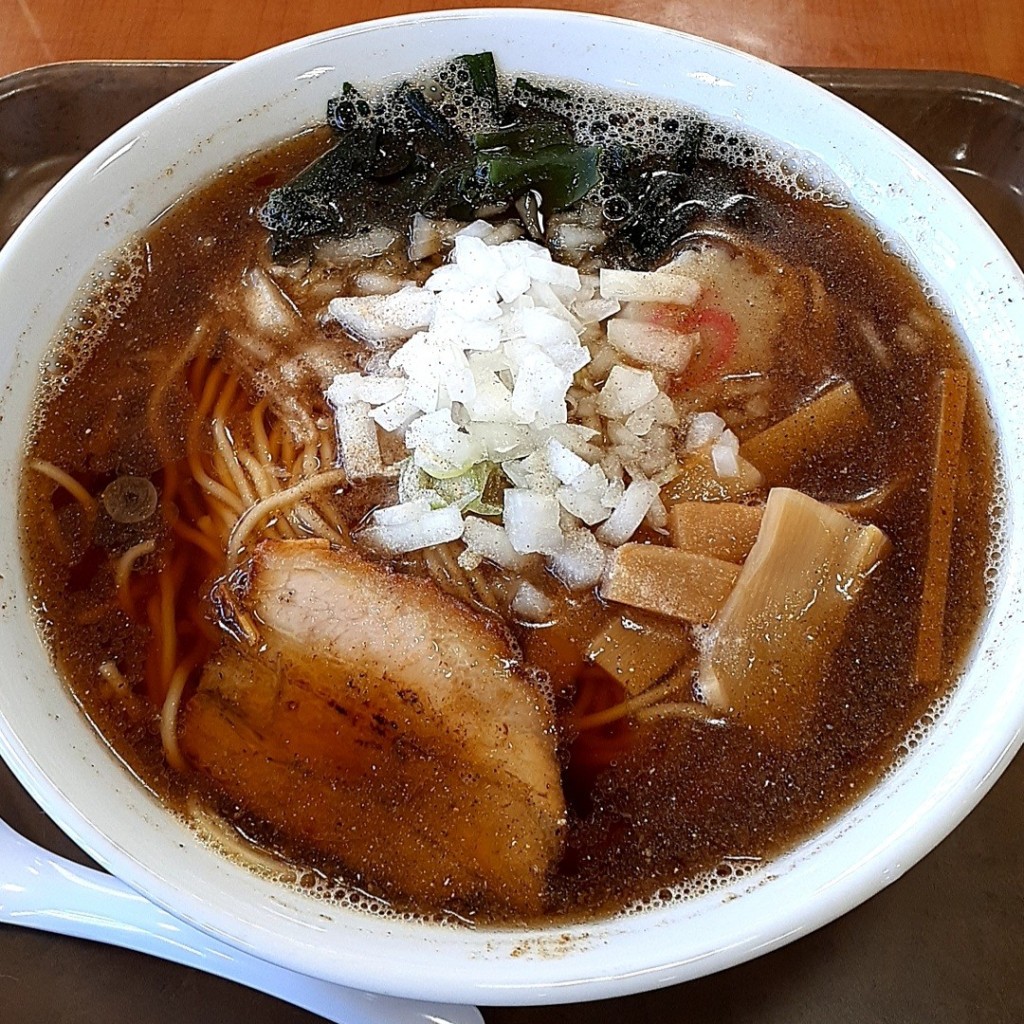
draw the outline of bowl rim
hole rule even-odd
[[[573,963],[573,975],[564,977],[531,956],[501,964],[481,957],[461,966],[455,989],[432,960],[402,964],[402,977],[396,979],[353,952],[351,965],[315,964],[301,947],[287,943],[269,955],[263,921],[224,919],[215,897],[199,895],[155,873],[65,799],[59,780],[51,779],[14,729],[0,699],[0,752],[30,793],[76,842],[107,868],[173,914],[234,945],[301,972],[399,995],[479,1002],[550,1002],[602,998],[670,984],[732,965],[788,942],[830,921],[895,879],[939,842],[982,798],[1024,740],[1024,687],[989,709],[985,747],[971,749],[976,761],[960,760],[938,795],[865,858],[834,879],[815,878],[818,886],[774,915],[772,927],[720,948],[681,958],[669,950],[653,951],[646,967],[630,960],[617,969],[606,963],[600,976],[594,975],[584,948],[577,959],[563,958],[561,964]],[[284,43],[217,71],[151,108],[107,139],[66,176],[29,215],[0,255],[0,296],[8,266],[55,205],[82,180],[97,173],[170,112],[233,80],[251,77],[286,54],[315,49],[339,38],[447,22],[463,24],[503,21],[547,25],[611,26],[634,33],[674,37],[677,41],[788,82],[788,87],[811,96],[826,108],[870,125],[888,139],[902,165],[929,185],[935,195],[956,205],[963,221],[988,239],[988,255],[1009,260],[1019,295],[1024,277],[982,219],[935,170],[901,141],[844,102],[794,74],[726,46],[668,28],[601,15],[543,9],[485,8],[403,15],[333,29]],[[867,814],[881,795],[876,787],[852,809]],[[820,842],[814,836],[791,853],[794,858],[808,857]],[[529,930],[516,934],[543,947],[545,935]],[[1007,572],[1021,578],[1019,558],[1008,556]],[[593,921],[577,929],[555,928],[558,933],[599,930]],[[655,929],[667,927],[655,912],[649,918]],[[908,763],[923,756],[923,749],[907,758]],[[605,940],[615,943],[614,929]]]

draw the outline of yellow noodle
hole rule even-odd
[[[216,390],[225,374],[222,364],[217,363],[211,371],[205,382],[198,405],[194,425],[198,429],[202,424],[212,407],[216,397]]]
[[[290,507],[307,495],[331,486],[343,486],[346,482],[345,470],[337,469],[318,474],[258,502],[247,510],[239,519],[232,530],[228,540],[227,551],[227,563],[229,570],[236,566],[241,549],[247,537],[259,523],[278,510]]]
[[[468,582],[482,604],[490,610],[500,614],[502,602],[484,575],[478,569],[466,574]]]
[[[251,415],[251,426],[256,454],[261,462],[269,463],[273,461],[271,454],[271,445],[266,431],[264,417],[270,398],[264,397],[254,408]]]
[[[259,461],[258,457],[249,452],[241,451],[238,456],[252,479],[259,499],[265,499],[280,490],[279,482],[275,474],[268,471],[267,467]],[[279,536],[285,539],[295,538],[299,535],[287,518],[282,517],[275,522],[274,526]]]
[[[319,456],[319,447],[317,443],[316,445],[307,445],[303,450],[301,466],[301,477],[311,477],[317,473],[321,467],[321,462]]]
[[[212,430],[218,451],[232,482],[248,506],[256,501],[256,493],[246,477],[227,432],[226,428],[222,420],[215,417],[212,422]]]
[[[256,491],[260,498],[266,497],[280,489],[276,475],[268,471],[268,467],[261,462],[259,455],[244,450],[237,453],[239,460],[250,478]]]
[[[240,502],[234,507],[230,507],[217,497],[209,492],[204,492],[202,496],[205,502],[207,511],[207,517],[215,521],[219,519],[229,531],[242,509]],[[210,536],[221,536],[216,532]]]
[[[447,567],[438,547],[430,547],[423,552],[423,559],[428,571],[442,590],[461,598],[472,597],[465,584],[465,579],[453,578]]]
[[[207,326],[202,322],[195,330],[191,339],[174,360],[166,372],[154,387],[147,409],[147,421],[151,436],[157,439],[161,447],[165,446],[165,433],[161,428],[159,417],[167,391],[174,380],[193,356],[207,336]]]
[[[451,578],[467,588],[471,595],[475,596],[483,606],[494,612],[500,612],[500,603],[494,591],[482,574],[476,571],[469,573],[459,564],[451,544],[445,544],[437,548],[442,563]]]
[[[179,520],[172,525],[173,532],[205,552],[215,561],[220,561],[223,556],[223,549],[217,542],[220,538],[213,539],[206,533],[191,527]],[[203,517],[209,522],[209,517]]]
[[[72,561],[70,550],[58,523],[56,515],[47,503],[42,509],[42,514],[49,540],[56,552],[56,560],[66,565]]]
[[[51,462],[40,459],[33,459],[28,463],[28,467],[47,477],[69,492],[79,503],[90,517],[95,516],[97,509],[97,502],[77,480]]]
[[[452,582],[461,587],[468,587],[469,582],[465,572],[451,553],[448,544],[436,545],[432,550],[437,558],[438,563]]]
[[[124,676],[113,661],[106,661],[101,664],[98,669],[99,673],[117,694],[123,694],[129,691],[130,687]]]
[[[303,503],[296,506],[292,513],[293,518],[310,533],[334,543],[344,543],[345,538],[320,516],[319,512],[310,503]]]
[[[216,395],[216,388],[225,373],[219,363],[211,372],[204,386],[198,408],[189,429],[188,444],[188,462],[192,474],[204,491],[218,499],[236,514],[241,514],[245,506],[241,497],[219,482],[212,479],[203,468],[198,450],[198,437],[205,418],[214,402]],[[226,389],[225,394],[231,389]]]
[[[155,549],[155,541],[151,539],[139,543],[126,550],[118,559],[115,570],[115,582],[119,602],[127,611],[130,605],[128,590],[128,581],[135,564],[139,559],[152,553]]]
[[[188,380],[189,386],[193,389],[197,389],[198,385],[198,381],[202,380],[205,375],[211,359],[211,352],[209,347],[200,351],[189,373]]]
[[[347,526],[341,519],[331,502],[329,496],[317,496],[309,502],[328,523],[344,537],[348,537],[348,531]]]
[[[295,460],[295,443],[290,431],[283,425],[280,434],[281,455],[280,460],[281,464],[287,467],[292,467]]]
[[[160,736],[166,759],[175,770],[185,771],[189,768],[180,748],[177,735],[177,721],[181,700],[188,677],[195,665],[194,659],[185,659],[174,671],[161,709],[160,722]]]
[[[196,525],[199,531],[212,540],[215,541],[219,539],[219,534],[210,513],[197,518]]]
[[[175,599],[176,581],[172,572],[166,570],[159,575],[161,646],[161,681],[165,688],[170,684],[176,659],[177,641],[175,626]]]
[[[209,506],[212,512],[220,519],[222,526],[222,533],[225,541],[238,520],[239,514],[228,509],[219,502],[210,502]]]
[[[234,376],[230,376],[214,407],[213,416],[215,419],[222,420],[226,418],[229,408],[235,397],[239,386],[239,382],[238,378]]]
[[[584,716],[574,723],[576,730],[582,731],[603,726],[648,707],[675,692],[687,681],[679,676],[673,676],[662,684],[652,687],[625,701],[601,711]]]
[[[634,717],[639,720],[648,720],[660,718],[685,718],[695,721],[714,725],[725,724],[724,718],[707,706],[691,702],[668,702],[640,709],[634,712]]]
[[[270,453],[270,462],[281,462],[283,430],[283,426],[280,420],[276,420],[270,430],[268,436],[267,441],[268,449]]]
[[[319,444],[321,464],[326,467],[333,466],[335,461],[335,450],[332,433],[329,429],[320,430],[320,437]]]
[[[222,483],[210,477],[203,468],[198,453],[189,453],[189,465],[196,482],[211,496],[216,498],[234,512],[239,515],[245,508],[245,504],[240,496]]]

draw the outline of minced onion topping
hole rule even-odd
[[[326,395],[335,412],[342,464],[354,480],[391,471],[399,477],[399,503],[376,511],[356,539],[389,555],[463,538],[462,564],[472,568],[485,558],[507,568],[520,568],[527,556],[543,556],[556,576],[572,589],[593,586],[601,577],[608,548],[626,543],[649,514],[663,513],[659,488],[678,468],[667,438],[679,423],[675,408],[651,370],[611,361],[586,393],[573,385],[591,361],[595,342],[609,350],[603,322],[620,312],[620,299],[692,304],[701,290],[695,281],[674,269],[642,274],[603,270],[600,277],[582,277],[576,268],[556,262],[545,247],[523,239],[504,241],[488,223],[478,220],[455,235],[448,260],[421,285],[409,284],[393,294],[333,299],[327,315],[377,353],[364,372],[337,375]],[[735,464],[735,449],[723,424],[697,416],[686,440],[713,442],[715,470],[725,476]],[[666,337],[663,329],[651,328],[660,380],[674,355],[684,362],[693,346],[692,335]],[[409,456],[401,464],[384,466],[377,429],[402,437]],[[630,326],[607,333],[629,354],[642,352],[645,341],[632,320]],[[661,446],[643,453],[660,429]],[[503,475],[502,487],[492,487],[495,472]],[[603,424],[603,432],[579,421]]]

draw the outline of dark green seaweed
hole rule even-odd
[[[560,89],[516,78],[510,96],[503,98],[492,53],[457,56],[438,72],[439,85],[404,82],[388,96],[369,102],[349,82],[327,104],[327,121],[337,136],[337,144],[291,181],[272,192],[258,215],[272,234],[275,259],[301,256],[313,239],[326,236],[347,237],[381,223],[403,230],[414,213],[470,219],[482,208],[518,210],[532,238],[539,237],[548,216],[599,192],[611,254],[647,265],[666,255],[709,212],[740,223],[752,216],[752,201],[740,186],[727,196],[707,196],[699,169],[707,126],[701,120],[667,118],[661,127],[674,146],[669,154],[640,154],[621,144],[581,145],[569,112],[570,95]],[[467,136],[458,115],[462,109],[479,110],[485,128]]]
[[[407,88],[402,91],[402,101],[414,117],[421,125],[438,138],[447,142],[453,142],[460,135],[455,128],[444,115],[439,112],[426,98],[421,90],[414,88]]]
[[[530,105],[540,101],[541,103],[555,101],[563,102],[571,98],[569,93],[555,87],[540,87],[519,76],[515,81],[513,89],[513,102],[523,105]]]
[[[272,233],[275,258],[300,255],[310,240],[325,236],[349,236],[377,223],[399,224],[416,212],[469,218],[482,206],[509,206],[528,195],[536,205],[536,223],[546,214],[572,205],[590,192],[601,180],[600,149],[578,144],[568,120],[538,103],[569,98],[560,90],[540,88],[519,78],[510,103],[503,108],[492,53],[462,55],[450,62],[451,77],[490,107],[497,128],[467,137],[454,120],[458,96],[453,92],[452,103],[435,103],[417,85],[405,83],[376,112],[349,82],[327,105],[327,122],[338,136],[338,144],[285,185],[273,191],[259,213],[260,220]]]
[[[520,157],[527,157],[550,146],[571,146],[575,144],[574,135],[567,125],[559,121],[539,121],[530,124],[505,128],[497,131],[477,134],[473,137],[474,146],[477,152],[483,154],[512,155]]]
[[[495,112],[499,109],[499,92],[496,66],[492,53],[488,51],[483,53],[462,55],[453,62],[457,68],[460,64],[465,67],[468,73],[471,85],[476,96],[488,102]]]
[[[555,211],[569,207],[587,195],[599,181],[599,150],[595,147],[553,145],[538,151],[532,155],[505,154],[495,156],[486,161],[488,182],[496,196],[518,197],[533,189],[540,194],[545,210]]]

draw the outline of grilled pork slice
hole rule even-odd
[[[496,622],[440,592],[431,582],[391,573],[348,551],[333,550],[318,541],[264,542],[253,559],[250,581],[239,611],[256,621],[260,639],[250,650],[226,643],[207,667],[183,717],[181,743],[186,756],[249,814],[272,825],[286,844],[312,848],[342,863],[359,879],[428,905],[482,903],[525,913],[539,908],[547,873],[559,854],[565,812],[549,705],[521,665],[506,634]]]

